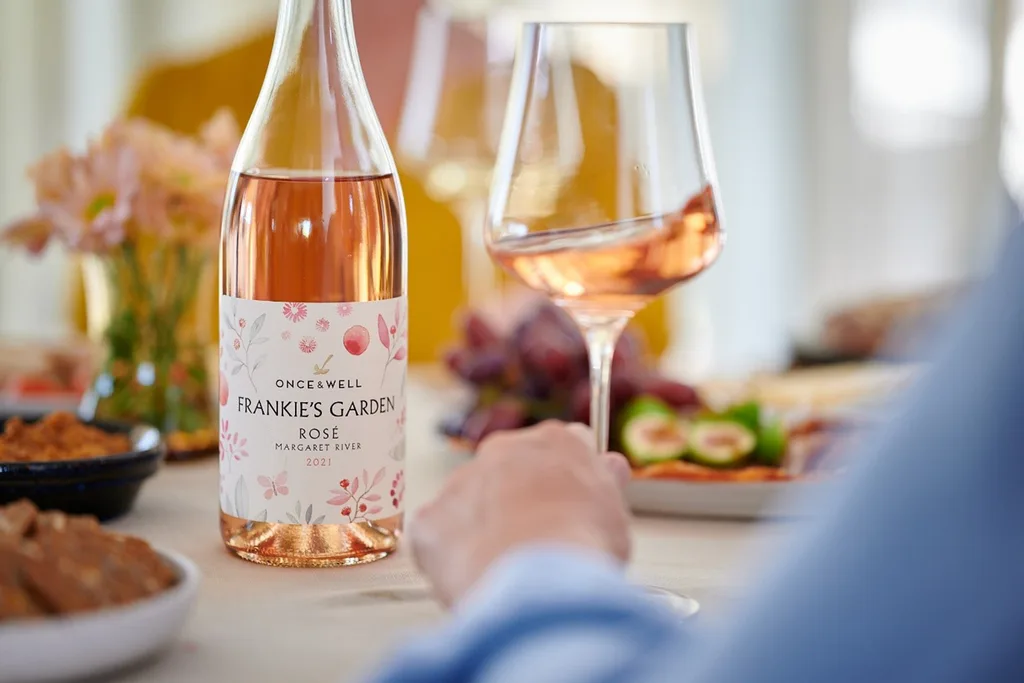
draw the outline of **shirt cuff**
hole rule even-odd
[[[452,609],[459,621],[474,621],[483,617],[493,618],[510,610],[519,612],[534,606],[556,608],[579,604],[593,604],[595,595],[601,595],[607,604],[628,604],[646,596],[643,590],[628,583],[625,577],[625,569],[619,562],[604,554],[573,546],[550,543],[543,543],[520,547],[511,551],[494,563],[481,579]]]

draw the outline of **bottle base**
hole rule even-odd
[[[221,513],[220,523],[222,538],[229,552],[244,560],[268,566],[303,568],[320,568],[349,566],[379,561],[396,551],[403,518],[399,515],[380,520],[341,525],[335,524],[308,525],[253,522]]]

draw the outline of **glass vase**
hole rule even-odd
[[[217,448],[216,415],[208,353],[211,336],[211,297],[203,295],[213,286],[214,250],[204,246],[165,245],[126,242],[109,253],[88,256],[83,264],[89,334],[101,347],[101,365],[81,404],[82,418],[145,423],[159,428],[165,437],[169,459],[183,459],[213,453]]]

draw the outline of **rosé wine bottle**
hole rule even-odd
[[[364,81],[354,39],[350,0],[282,0],[273,52],[263,88],[235,158],[222,228],[220,284],[220,526],[224,544],[236,555],[258,563],[282,566],[317,567],[357,564],[383,558],[395,550],[403,519],[407,334],[405,213],[395,166]]]

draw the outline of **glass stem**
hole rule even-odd
[[[617,341],[628,320],[628,317],[612,317],[575,314],[576,319],[584,335],[587,344],[590,368],[591,398],[590,425],[596,435],[596,445],[599,453],[607,452],[609,441],[610,404],[611,386],[610,386],[612,362]]]
[[[464,290],[467,294],[467,302],[470,307],[477,308],[494,302],[489,301],[496,293],[494,265],[484,243],[484,227],[486,220],[486,200],[473,197],[467,197],[457,205],[463,241],[462,265],[463,269]]]

